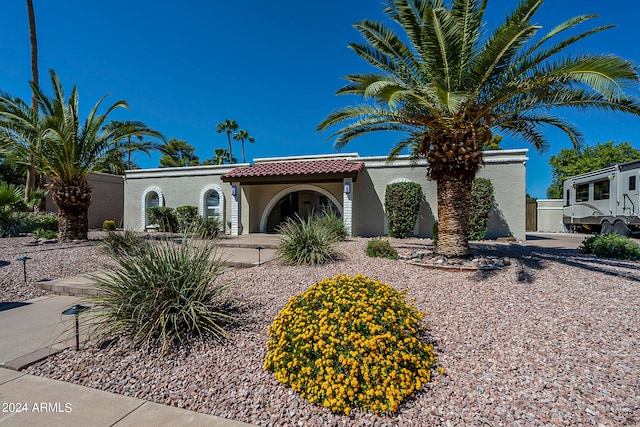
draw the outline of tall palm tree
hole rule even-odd
[[[245,130],[239,130],[233,135],[233,139],[237,141],[241,141],[242,155],[243,164],[244,163],[246,163],[244,146],[245,140],[250,142],[251,143],[255,143],[255,138],[249,135],[247,131]]]
[[[58,238],[64,240],[87,239],[88,223],[87,214],[91,199],[92,190],[87,181],[89,174],[94,171],[104,157],[109,154],[120,141],[126,140],[128,136],[148,136],[163,139],[161,134],[140,122],[128,122],[124,125],[105,129],[105,123],[112,112],[120,108],[128,108],[126,101],[120,100],[109,106],[104,114],[97,113],[106,96],[101,98],[93,107],[83,122],[79,115],[78,91],[74,86],[68,99],[65,98],[61,82],[55,72],[51,69],[50,74],[54,97],[48,97],[38,88],[31,84],[38,101],[39,113],[28,107],[24,101],[6,94],[0,94],[0,144],[24,154],[34,154],[36,168],[50,179],[49,190],[58,209],[59,221]],[[29,141],[37,141],[31,145]]]
[[[26,0],[26,3],[28,15],[29,29],[31,52],[31,59],[32,81],[35,87],[39,87],[38,59],[35,14],[32,0]],[[29,199],[31,191],[35,188],[36,177],[36,173],[33,156],[29,156],[29,162],[25,186],[25,202]],[[32,107],[35,111],[38,109],[37,98],[34,92],[32,95]]]
[[[233,159],[231,137],[231,133],[238,129],[238,125],[235,120],[225,119],[225,121],[217,124],[216,133],[220,134],[221,133],[226,133],[228,139],[229,149],[229,159]]]
[[[401,37],[382,23],[365,20],[355,25],[367,44],[351,44],[350,48],[380,71],[374,73],[349,75],[345,78],[351,82],[336,93],[358,95],[371,102],[343,108],[331,113],[317,128],[321,130],[336,126],[334,147],[341,149],[354,138],[370,132],[399,131],[406,135],[390,150],[389,159],[394,158],[406,148],[415,156],[427,158],[427,177],[437,182],[439,236],[436,251],[444,255],[461,257],[469,254],[468,238],[469,206],[472,181],[482,162],[482,147],[489,143],[494,129],[531,143],[539,152],[547,149],[548,143],[541,131],[543,126],[552,126],[564,131],[577,148],[583,143],[583,135],[575,126],[553,112],[561,108],[592,109],[640,114],[640,103],[623,92],[625,84],[639,81],[634,63],[611,55],[580,53],[566,54],[565,50],[576,42],[612,27],[606,25],[578,32],[575,28],[596,16],[592,15],[572,17],[534,40],[541,27],[533,24],[533,19],[544,0],[522,0],[504,21],[485,37],[486,28],[483,21],[487,0],[453,0],[448,8],[442,0],[391,0],[385,10],[386,15],[403,29],[405,34]]]

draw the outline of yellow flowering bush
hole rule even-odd
[[[405,294],[384,283],[359,275],[353,277],[340,274],[332,278],[319,281],[302,294],[292,297],[282,311],[277,315],[269,329],[268,353],[263,368],[273,371],[277,380],[289,386],[311,402],[321,404],[332,411],[347,414],[356,407],[362,411],[395,412],[404,398],[412,395],[430,380],[432,368],[436,367],[437,359],[432,346],[421,340],[425,330],[421,323],[424,313],[407,303]]]

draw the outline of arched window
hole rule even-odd
[[[141,222],[142,230],[146,230],[148,228],[152,228],[156,225],[149,223],[147,215],[147,209],[151,207],[161,207],[165,205],[164,196],[162,192],[159,188],[155,186],[151,186],[144,191],[142,195],[141,204]]]
[[[221,210],[220,199],[219,195],[217,191],[213,190],[208,193],[206,197],[206,218],[214,218],[218,220],[222,220]]]
[[[210,184],[201,189],[200,196],[199,207],[198,211],[200,216],[203,218],[216,218],[220,223],[220,229],[224,232],[225,222],[225,197],[222,188],[214,184]]]
[[[160,206],[160,199],[158,194],[154,191],[147,193],[147,201],[146,206],[147,208],[156,207]]]

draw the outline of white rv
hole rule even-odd
[[[599,231],[604,234],[614,233],[627,236],[633,231],[640,230],[640,160],[614,165],[599,170],[570,177],[563,181],[563,197],[564,201],[563,216],[563,222],[567,228],[573,230],[584,229],[592,231]]]

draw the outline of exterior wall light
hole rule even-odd
[[[345,194],[349,194],[351,191],[351,184],[350,182],[346,182],[345,184],[344,182],[344,192]]]
[[[237,192],[237,187],[234,185],[232,185],[231,188],[231,194],[232,196],[236,196]]]

